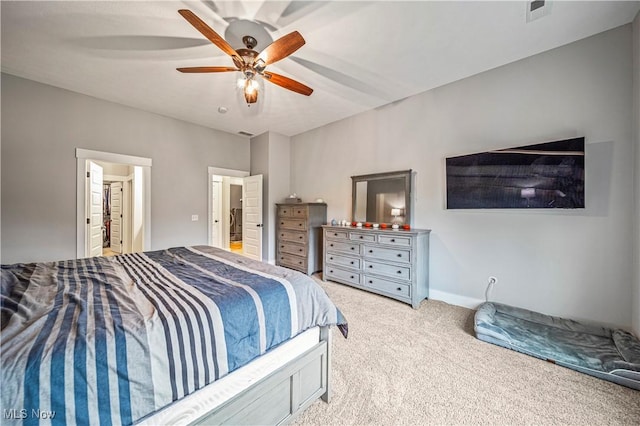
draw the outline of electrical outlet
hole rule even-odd
[[[198,215],[192,215],[191,218],[192,221],[198,221],[199,218]]]

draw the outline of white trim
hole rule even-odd
[[[143,195],[144,211],[143,226],[143,243],[142,250],[146,251],[151,249],[151,170],[152,160],[148,158],[76,148],[77,167],[76,184],[77,197],[76,218],[77,233],[76,244],[76,258],[82,258],[86,257],[86,194],[86,187],[87,160],[94,160],[142,167],[144,192]]]
[[[208,172],[209,176],[214,175],[226,176],[233,177],[240,177],[240,178],[249,176],[250,172],[246,171],[230,169],[220,168],[212,166],[208,166]]]
[[[127,176],[115,175],[103,175],[103,179],[104,181],[115,182],[125,182],[132,179],[131,175]]]
[[[429,292],[429,299],[438,300],[454,305],[464,307],[471,309],[475,309],[481,304],[485,301],[481,299],[472,298],[438,290],[430,289]]]
[[[149,158],[133,156],[121,154],[105,152],[76,148],[76,158],[88,159],[108,162],[140,166],[145,167],[152,167],[152,159]]]

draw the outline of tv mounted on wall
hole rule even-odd
[[[585,208],[584,159],[584,137],[570,139],[454,157],[446,158],[447,209],[560,208]]]

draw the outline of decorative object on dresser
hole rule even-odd
[[[297,270],[309,275],[322,269],[322,231],[321,226],[327,223],[326,214],[328,206],[324,203],[288,203],[284,204],[277,204],[277,225],[276,238],[277,250],[276,265],[282,266]]]
[[[323,271],[323,279],[341,283],[386,296],[411,304],[414,309],[418,308],[422,300],[428,297],[429,238],[430,230],[415,229],[407,230],[360,228],[337,226],[323,226],[323,248],[325,259]]]

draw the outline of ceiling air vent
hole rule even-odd
[[[547,0],[531,0],[526,2],[527,8],[526,19],[527,23],[533,21],[548,15],[550,13],[551,5],[551,1]]]
[[[249,137],[253,136],[253,134],[245,131],[239,131],[238,134],[240,134],[240,135]]]

